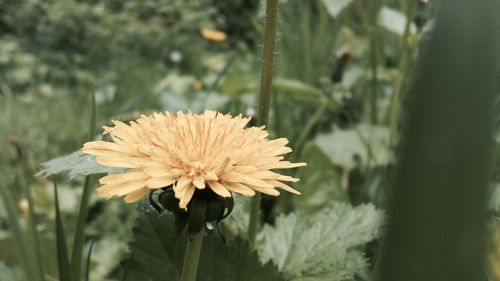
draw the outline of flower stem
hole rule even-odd
[[[195,281],[197,273],[199,261],[203,239],[203,231],[198,232],[192,239],[188,239],[186,249],[182,273],[181,277],[181,281]]]
[[[271,98],[273,73],[276,32],[278,4],[278,0],[266,0],[266,18],[263,45],[263,62],[262,67],[260,88],[259,107],[257,119],[258,126],[267,125],[268,121]],[[249,222],[248,234],[250,243],[253,245],[255,244],[256,236],[259,225],[260,204],[261,198],[260,194],[256,194],[252,199]]]

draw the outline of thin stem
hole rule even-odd
[[[25,189],[26,189],[26,194],[28,202],[28,206],[29,218],[28,217],[30,231],[34,245],[35,259],[37,274],[41,278],[39,279],[45,280],[45,274],[43,266],[43,259],[40,246],[41,245],[37,228],[38,223],[36,217],[34,210],[35,207],[31,189],[31,186],[28,185],[24,179],[27,174],[23,166],[22,173],[20,177]]]
[[[199,260],[203,239],[203,231],[200,232],[194,236],[192,240],[188,239],[187,243],[186,250],[181,278],[181,281],[195,281],[198,269]]]
[[[412,15],[415,8],[415,4],[411,1],[408,2],[404,1],[402,3],[406,16],[406,21],[404,33],[400,44],[401,48],[400,59],[399,72],[401,73],[395,83],[394,93],[391,99],[386,117],[386,122],[390,125],[391,129],[391,136],[390,141],[393,142],[394,138],[393,136],[395,133],[400,110],[400,102],[405,83],[408,76],[409,68],[411,61],[411,48],[409,40]]]
[[[273,73],[274,59],[277,15],[277,0],[268,0],[266,7],[266,18],[264,38],[263,59],[260,88],[259,109],[257,120],[259,125],[267,125],[269,113],[271,97]]]
[[[258,126],[267,125],[268,121],[271,98],[273,73],[276,31],[278,4],[278,0],[267,0],[266,7],[266,19],[264,35],[263,63],[262,67],[261,78],[259,104],[259,109],[257,119]],[[256,236],[259,225],[261,195],[257,194],[252,199],[249,222],[248,234],[250,243],[253,245],[255,244]]]
[[[368,28],[369,32],[369,45],[370,51],[369,58],[371,74],[370,88],[370,115],[372,124],[377,124],[378,114],[377,106],[378,102],[378,76],[377,67],[378,61],[377,54],[378,42],[377,25],[377,21],[379,9],[379,0],[374,0],[372,10],[371,8],[370,24]]]
[[[93,177],[89,175],[85,177],[85,179],[82,196],[80,202],[76,228],[74,236],[71,260],[71,267],[74,280],[80,280],[81,273],[82,257],[82,253],[83,247],[85,240],[85,236],[86,220],[88,215],[90,196],[91,198],[91,192],[93,185]],[[96,108],[95,95],[93,94],[89,97],[91,98],[90,105],[90,115],[89,130],[88,134],[87,141],[91,141],[93,139],[96,126]]]

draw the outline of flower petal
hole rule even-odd
[[[220,196],[225,197],[231,197],[231,193],[222,185],[218,182],[214,181],[210,181],[208,182],[210,187],[214,192]]]

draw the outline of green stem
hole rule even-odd
[[[24,179],[27,174],[23,166],[23,172],[20,177],[26,190],[26,194],[28,202],[29,221],[29,225],[30,231],[34,245],[35,257],[35,261],[37,273],[41,280],[45,280],[45,274],[43,266],[43,259],[40,246],[41,245],[37,229],[37,225],[38,225],[34,210],[35,206],[30,186],[26,183]]]
[[[369,32],[369,45],[370,51],[369,58],[371,74],[370,88],[371,92],[370,97],[370,115],[372,124],[377,124],[378,114],[377,110],[378,98],[377,88],[378,86],[378,78],[377,65],[378,61],[377,56],[378,38],[377,33],[377,22],[379,7],[379,2],[380,1],[376,0],[373,2],[373,6],[371,10],[370,24],[368,28]]]
[[[407,2],[403,1],[402,5],[405,12],[406,17],[406,21],[404,33],[400,44],[401,48],[399,69],[399,73],[401,73],[396,80],[395,85],[394,93],[391,99],[386,117],[386,121],[390,126],[391,130],[391,134],[390,141],[393,142],[397,123],[400,111],[400,102],[405,83],[408,76],[409,68],[411,61],[410,54],[411,56],[411,48],[409,40],[410,31],[412,15],[416,4],[411,1]]]
[[[278,4],[278,0],[267,0],[266,7],[266,19],[264,35],[263,63],[262,67],[260,88],[259,109],[257,119],[258,126],[267,125],[268,121],[271,98],[273,73],[276,32]],[[249,222],[248,234],[250,243],[253,245],[255,244],[256,236],[259,225],[259,214],[261,197],[259,193],[252,198]]]
[[[304,128],[301,132],[294,145],[295,157],[299,157],[298,156],[302,150],[307,138],[317,123],[318,123],[326,109],[328,104],[328,101],[324,100],[321,104],[316,110],[312,117],[309,120]]]
[[[83,246],[85,239],[85,230],[86,224],[85,222],[88,214],[89,204],[91,194],[93,178],[89,174],[85,179],[82,195],[80,203],[77,221],[76,228],[74,236],[71,260],[71,271],[73,275],[73,280],[80,280],[82,260],[82,254]],[[96,126],[96,107],[95,96],[93,93],[91,96],[90,108],[91,107],[90,115],[89,130],[88,134],[87,141],[91,141],[93,139]]]
[[[201,231],[194,236],[192,240],[188,239],[187,243],[186,250],[181,278],[181,281],[195,281],[198,269],[199,260],[203,239],[203,231]]]

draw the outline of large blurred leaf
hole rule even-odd
[[[17,278],[16,277],[15,270],[4,263],[2,262],[0,262],[0,280],[5,281],[15,281],[19,279]]]
[[[391,151],[389,148],[389,128],[363,124],[351,129],[338,129],[331,133],[327,134],[319,135],[314,141],[327,156],[337,165],[351,170],[360,167],[371,167],[388,164],[392,159]]]
[[[322,1],[331,17],[333,17],[334,18],[338,16],[338,14],[352,2],[352,0],[324,0]]]
[[[260,235],[259,255],[264,262],[271,261],[276,264],[287,280],[302,281],[332,281],[349,280],[366,268],[367,263],[361,250],[363,245],[377,237],[384,220],[383,212],[377,210],[371,205],[361,205],[355,208],[345,203],[337,203],[331,208],[313,216],[297,213],[293,213],[286,216],[283,215],[277,218],[275,226],[265,225]]]
[[[36,175],[40,175],[46,177],[64,172],[69,172],[70,179],[73,179],[79,176],[84,176],[92,174],[105,173],[116,173],[122,169],[112,168],[106,167],[99,164],[95,161],[95,157],[91,155],[81,153],[80,151],[76,151],[68,155],[52,159],[48,161],[41,164],[42,168],[40,172]]]
[[[40,235],[40,243],[42,251],[44,254],[43,264],[46,275],[47,275],[55,279],[58,275],[56,245],[53,237],[47,233],[42,234],[44,235]],[[0,237],[0,261],[6,262],[19,265],[23,262],[21,259],[22,258],[19,254],[20,250],[18,248],[16,244],[16,237],[10,235],[6,236]],[[9,280],[10,279],[3,279],[3,274],[8,274],[5,272],[3,272],[2,266],[2,262],[0,262],[0,281]],[[26,246],[31,246],[31,243]],[[18,280],[17,278],[12,280]]]
[[[333,201],[343,201],[348,199],[345,191],[341,185],[341,176],[338,168],[322,150],[318,146],[315,142],[310,142],[305,146],[300,160],[309,164],[305,167],[301,168],[298,176],[301,180],[297,187],[303,195],[297,197],[293,197],[295,202],[303,211],[310,212],[318,211],[323,207],[330,204]]]
[[[500,216],[500,183],[496,183],[491,193],[489,201],[489,206],[490,210],[494,212],[499,218]]]
[[[404,35],[405,27],[407,19],[405,15],[399,11],[393,9],[388,7],[382,7],[379,12],[378,23],[383,27],[389,31],[395,33],[399,35]],[[410,33],[416,33],[416,28],[414,24],[410,24]]]
[[[335,101],[331,99],[327,99],[322,90],[297,80],[284,78],[275,78],[273,84],[274,88],[282,91],[286,93],[286,97],[296,101],[305,102],[313,104],[317,104],[326,103],[330,108],[337,109],[338,105]]]
[[[147,209],[139,213],[134,230],[133,240],[130,245],[130,253],[122,280],[178,281],[179,279],[187,239],[185,235],[174,239],[173,217],[169,214],[159,216],[156,212]],[[209,281],[236,281],[240,280],[251,281],[265,281],[283,280],[277,270],[270,264],[262,265],[259,261],[256,253],[252,251],[247,243],[238,237],[224,244],[221,238],[214,234],[204,238],[198,273],[198,280]]]

